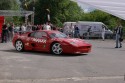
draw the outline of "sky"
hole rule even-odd
[[[81,3],[77,2],[78,4],[84,11],[86,13],[93,11],[95,9],[93,7],[86,4]]]

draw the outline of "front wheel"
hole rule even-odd
[[[51,48],[51,52],[54,54],[58,54],[56,55],[62,54],[63,50],[60,43],[56,43],[52,44]]]
[[[17,51],[23,51],[24,50],[24,46],[22,41],[21,40],[17,40],[15,43],[15,47]]]

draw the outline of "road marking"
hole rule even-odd
[[[16,82],[27,83],[31,82],[30,83],[34,82],[32,83],[40,82],[44,82],[42,81],[47,82],[45,81],[53,82],[57,82],[64,81],[62,82],[70,80],[75,81],[83,81],[88,80],[86,81],[99,80],[109,80],[116,79],[114,80],[119,79],[124,80],[124,76],[105,76],[103,77],[76,77],[62,78],[52,78],[48,79],[50,78],[42,79],[17,79],[13,80],[9,79],[0,79],[0,83],[3,82],[13,82],[11,83]]]

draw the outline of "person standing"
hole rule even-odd
[[[45,24],[43,29],[46,30],[51,30],[50,22],[49,24],[47,21],[46,26]]]
[[[69,35],[69,28],[68,24],[65,24],[63,29],[63,33],[65,33],[68,37]]]
[[[79,30],[78,26],[75,25],[74,27],[75,31],[74,32],[74,36],[77,38],[79,38]]]
[[[29,22],[28,25],[24,28],[26,28],[26,32],[31,32],[32,30],[32,26]],[[23,27],[24,27],[24,26],[23,25]]]
[[[89,40],[90,37],[91,27],[90,25],[87,31],[87,37]]]
[[[116,29],[116,47],[114,48],[121,48],[122,47],[122,43],[121,39],[123,35],[123,29],[121,25],[122,24],[118,24],[117,28]]]
[[[102,25],[102,39],[104,42],[105,38],[105,27],[106,26]]]
[[[11,24],[10,25],[8,28],[9,32],[9,41],[13,41],[12,40],[14,33],[14,24],[13,23]]]
[[[2,42],[0,43],[4,43],[5,42],[6,44],[7,41],[8,29],[6,24],[5,23],[2,27]]]
[[[71,37],[75,38],[74,37],[74,27],[73,23],[71,23],[70,32]]]

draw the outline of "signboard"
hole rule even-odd
[[[2,30],[2,26],[4,22],[4,16],[0,16],[0,38],[1,36]]]

